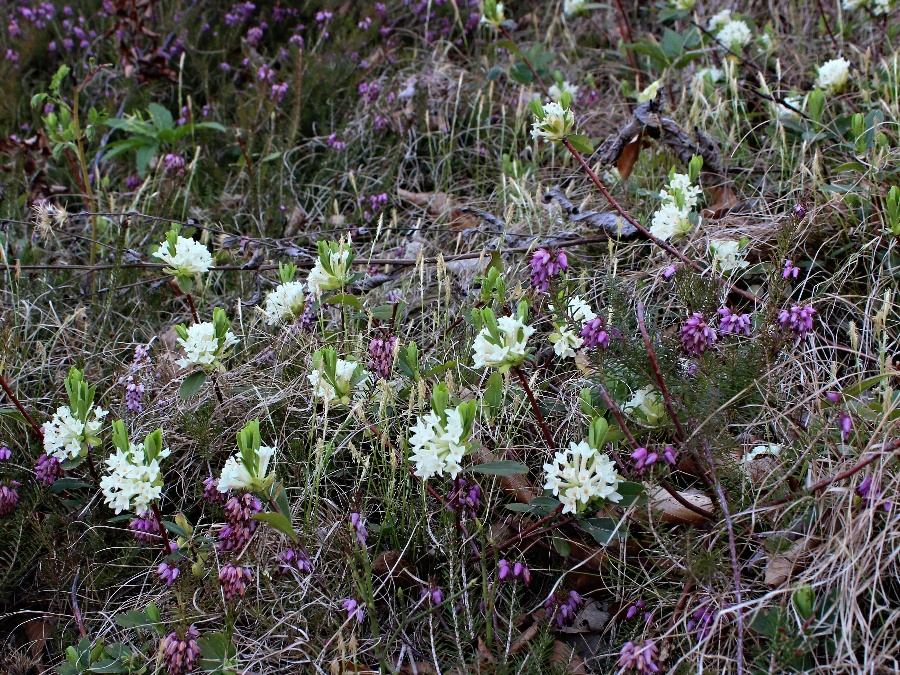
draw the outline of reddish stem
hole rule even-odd
[[[17,409],[23,416],[28,423],[32,431],[39,439],[43,440],[44,435],[42,429],[30,415],[16,396],[4,376],[0,374],[0,386]]]
[[[167,531],[157,504],[153,503],[151,506],[152,511],[157,521],[163,541],[164,551],[164,555],[168,555],[172,552]]]
[[[628,222],[645,238],[677,258],[696,271],[702,273],[704,268],[695,261],[689,258],[669,243],[654,236],[627,211],[619,204],[585,160],[581,154],[571,143],[568,138],[564,138],[562,142],[566,148],[579,163],[582,168],[613,209]],[[726,280],[717,278],[719,283],[725,284],[735,293],[754,303],[759,303],[760,299],[755,295],[732,284]]]
[[[200,323],[199,316],[193,299],[191,293],[185,293],[186,299],[193,319],[194,323]]]
[[[675,411],[672,398],[663,378],[657,357],[654,350],[645,324],[644,313],[644,309],[642,303],[638,300],[636,310],[636,314],[638,325],[651,366],[655,380],[661,392],[667,412],[675,427],[676,433],[676,437],[681,443],[686,437],[685,432]]]
[[[549,450],[554,450],[556,446],[549,428],[541,412],[537,401],[525,375],[520,366],[515,366],[513,370],[517,376],[521,385],[525,392],[537,421],[545,442]]]

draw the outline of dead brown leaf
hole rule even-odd
[[[764,580],[766,585],[773,588],[778,587],[786,582],[797,567],[812,557],[813,552],[819,548],[819,544],[811,537],[804,537],[793,544],[787,551],[770,557],[766,567]]]
[[[649,502],[652,508],[662,512],[662,518],[664,522],[673,523],[686,523],[699,524],[706,521],[702,516],[683,505],[662,488],[655,488],[648,493]],[[696,490],[687,490],[678,492],[685,500],[707,511],[713,511],[712,499],[703,493]]]
[[[586,675],[587,671],[583,659],[575,653],[573,648],[564,642],[558,640],[553,643],[552,650],[549,659],[550,663],[557,667],[564,667],[567,673],[574,675]]]
[[[623,149],[616,162],[616,167],[622,180],[628,179],[639,156],[642,142],[641,134],[639,135],[626,144]]]
[[[729,184],[725,183],[709,188],[710,206],[703,210],[702,215],[707,218],[718,218],[722,216],[741,202]]]

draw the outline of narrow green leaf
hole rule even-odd
[[[206,372],[200,371],[187,376],[179,388],[179,395],[182,400],[187,400],[196,394],[206,381]]]
[[[505,476],[524,474],[528,474],[528,467],[519,462],[508,460],[502,460],[500,461],[492,462],[480,464],[473,466],[471,470],[476,473],[488,475]]]
[[[289,519],[283,514],[275,512],[265,512],[252,515],[253,519],[266,523],[272,527],[286,535],[293,541],[297,542],[297,536]]]

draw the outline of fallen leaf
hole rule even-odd
[[[642,142],[641,135],[639,135],[626,144],[623,149],[616,162],[616,167],[622,180],[628,179],[639,156]]]
[[[656,488],[648,492],[649,505],[655,510],[661,511],[663,521],[670,523],[688,523],[699,524],[706,521],[703,517],[683,505],[665,490],[661,488]],[[707,511],[713,511],[713,505],[710,497],[696,490],[679,491],[679,495],[692,504]]]
[[[740,203],[740,199],[736,195],[728,182],[719,185],[709,188],[710,206],[703,210],[702,215],[707,218],[718,218],[722,216]]]
[[[549,658],[550,664],[558,668],[565,668],[565,671],[571,675],[586,675],[587,671],[583,659],[575,653],[572,647],[561,641],[557,640],[553,644],[551,653]]]
[[[794,570],[803,562],[811,558],[813,553],[819,546],[812,537],[804,537],[793,544],[787,551],[770,557],[766,567],[764,581],[766,585],[773,588],[778,587],[786,582]]]

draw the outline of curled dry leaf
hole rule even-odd
[[[479,224],[478,218],[467,210],[456,206],[449,195],[443,192],[413,192],[398,188],[398,197],[402,200],[426,209],[428,213],[436,218],[443,217],[448,217],[452,228],[461,230],[477,228]]]
[[[794,570],[804,562],[810,560],[812,555],[819,547],[819,543],[809,536],[795,542],[786,552],[770,556],[766,567],[764,580],[766,585],[773,588],[783,585],[789,578]]]
[[[571,675],[586,675],[587,671],[583,659],[575,653],[574,649],[569,645],[557,639],[553,644],[549,658],[549,663],[556,668],[561,668],[565,672]]]

